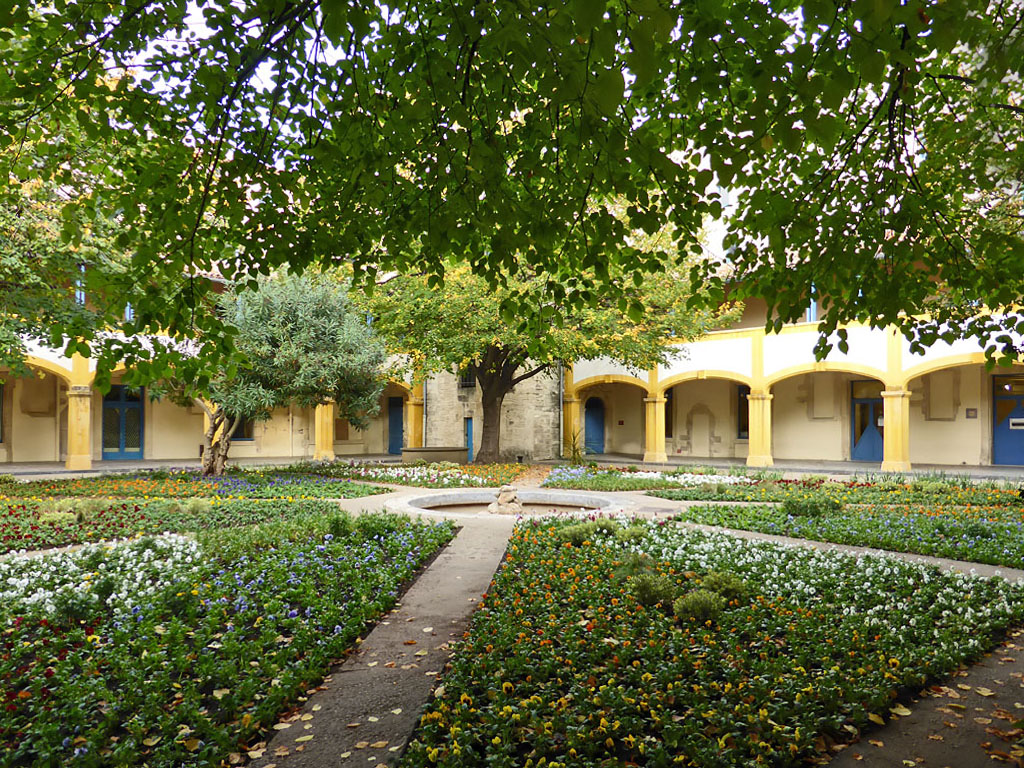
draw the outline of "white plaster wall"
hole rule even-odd
[[[772,414],[772,454],[777,459],[849,460],[850,452],[849,445],[850,375],[828,372],[822,372],[797,376],[782,380],[773,387]],[[814,377],[827,377],[825,386],[830,390],[832,407],[828,416],[814,417]]]
[[[791,367],[815,362],[813,349],[818,337],[811,325],[806,332],[793,332],[766,335],[764,341],[764,375],[769,376]],[[830,362],[847,362],[871,367],[884,372],[887,366],[886,331],[867,327],[853,327],[848,329],[849,353],[841,353],[835,345],[826,358]]]
[[[585,444],[585,404],[590,397],[598,397],[603,401],[605,410],[605,453],[643,455],[645,448],[645,406],[644,401],[645,393],[637,387],[624,384],[604,384],[588,388],[581,393],[580,420],[582,429],[581,442]]]
[[[698,341],[676,346],[682,353],[663,366],[659,366],[659,378],[664,379],[684,373],[703,370],[719,370],[731,372],[749,378],[752,374],[752,339],[731,337],[717,338],[712,334]]]
[[[60,399],[59,380],[51,374],[46,374],[39,378],[26,378],[10,380],[8,387],[13,384],[12,395],[11,422],[8,426],[12,447],[10,455],[13,462],[47,462],[60,460]]]
[[[910,383],[910,459],[912,464],[977,465],[991,462],[991,378],[981,365],[960,367],[914,379]],[[935,386],[937,376],[951,376],[953,384],[952,392],[945,392],[943,387]],[[972,419],[966,417],[967,408],[977,409],[977,417]]]
[[[196,460],[199,455],[199,447],[203,442],[203,416],[200,409],[193,407],[183,408],[165,400],[152,401],[147,397],[144,414],[144,458],[149,459],[169,459]],[[101,430],[102,426],[98,412],[94,410],[93,430]]]
[[[613,375],[621,375],[634,377],[646,382],[647,374],[645,370],[632,369],[608,358],[596,358],[598,359],[578,361],[573,367],[574,382],[578,383],[594,376]]]
[[[294,407],[275,409],[269,420],[255,422],[253,441],[232,441],[228,459],[264,457],[273,458],[303,458],[312,456],[315,437],[312,410]]]
[[[926,362],[931,363],[948,357],[966,354],[979,353],[984,351],[983,347],[976,339],[962,339],[949,343],[942,341],[937,341],[925,349],[923,353],[915,354],[910,353],[910,342],[905,338],[901,336],[902,351],[904,368],[909,369]]]
[[[748,440],[737,438],[737,417],[738,403],[737,386],[734,382],[718,379],[709,379],[685,382],[673,387],[673,436],[666,439],[666,452],[671,455],[699,458],[720,457],[746,457]]]
[[[37,357],[48,362],[54,363],[67,371],[69,376],[71,372],[72,362],[71,358],[64,356],[62,351],[43,345],[32,339],[23,339],[28,355]],[[95,362],[90,360],[90,370],[95,370]]]

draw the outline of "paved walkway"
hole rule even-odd
[[[338,666],[300,708],[286,714],[270,742],[255,752],[254,768],[312,768],[319,766],[394,765],[400,757],[451,653],[449,642],[460,637],[501,560],[515,521],[510,516],[446,515],[463,527],[455,539],[411,587],[400,603],[359,645],[359,650]],[[836,768],[858,765],[975,768],[992,765],[991,755],[1013,759],[1010,746],[996,736],[1013,728],[1010,719],[1024,715],[1024,639],[1018,648],[1013,637],[978,664],[960,672],[948,685],[935,686],[904,702],[911,715],[887,714],[889,723],[864,735],[863,740],[848,746],[837,745]],[[943,569],[1014,578],[1024,578],[1024,571],[908,554],[887,553],[910,561],[931,563]],[[630,492],[607,494],[628,503],[635,513],[648,517],[666,517],[681,508],[681,503]],[[792,545],[879,555],[879,550],[693,525],[747,539],[780,541]],[[395,494],[339,502],[342,507],[354,512],[382,509]],[[528,479],[521,487],[536,486],[536,479]]]

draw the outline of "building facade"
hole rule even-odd
[[[912,353],[906,340],[894,330],[848,325],[848,351],[833,350],[822,362],[814,359],[816,322],[789,325],[776,334],[765,334],[763,314],[750,307],[734,327],[676,347],[678,354],[667,364],[642,373],[603,359],[585,361],[526,380],[504,400],[501,449],[508,460],[539,461],[568,455],[576,445],[588,452],[654,462],[716,458],[740,459],[752,467],[771,466],[776,459],[857,461],[889,471],[908,470],[915,464],[960,465],[1024,465],[1024,366],[987,370],[982,349],[975,341],[939,342],[922,353]],[[0,391],[0,463],[61,462],[69,469],[89,469],[99,462],[156,459],[193,461],[199,457],[204,421],[203,411],[154,400],[117,384],[105,396],[93,387],[94,368],[90,360],[37,346],[26,359],[37,376],[6,379]],[[363,431],[335,418],[333,407],[278,409],[269,420],[253,423],[232,445],[230,458],[321,459],[400,454],[403,447],[469,446],[471,456],[480,445],[481,411],[477,387],[451,373],[422,382],[392,381],[381,396],[380,411]]]

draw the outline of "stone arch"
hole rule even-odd
[[[656,396],[664,397],[666,392],[676,385],[692,381],[710,379],[721,379],[752,387],[753,378],[726,370],[702,370],[677,374],[660,381]]]
[[[765,378],[764,385],[766,389],[771,387],[781,381],[801,375],[825,372],[830,373],[843,373],[875,379],[882,382],[883,386],[889,387],[902,385],[902,378],[893,382],[887,375],[885,371],[869,366],[846,362],[833,362],[823,361],[796,365],[781,370]]]
[[[624,384],[637,387],[644,391],[648,396],[652,395],[647,382],[636,377],[619,374],[606,374],[602,375],[592,376],[574,383],[565,393],[565,397],[581,397],[580,393],[589,388],[604,384]]]

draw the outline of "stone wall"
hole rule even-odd
[[[506,397],[503,403],[500,446],[503,459],[513,461],[521,454],[527,462],[558,458],[559,452],[560,409],[558,368],[548,373],[542,373],[517,385]],[[439,374],[425,383],[426,415],[425,446],[461,446],[465,444],[466,419],[473,418],[474,455],[479,448],[482,431],[482,412],[478,386],[468,387],[460,386],[458,377],[452,374]]]

